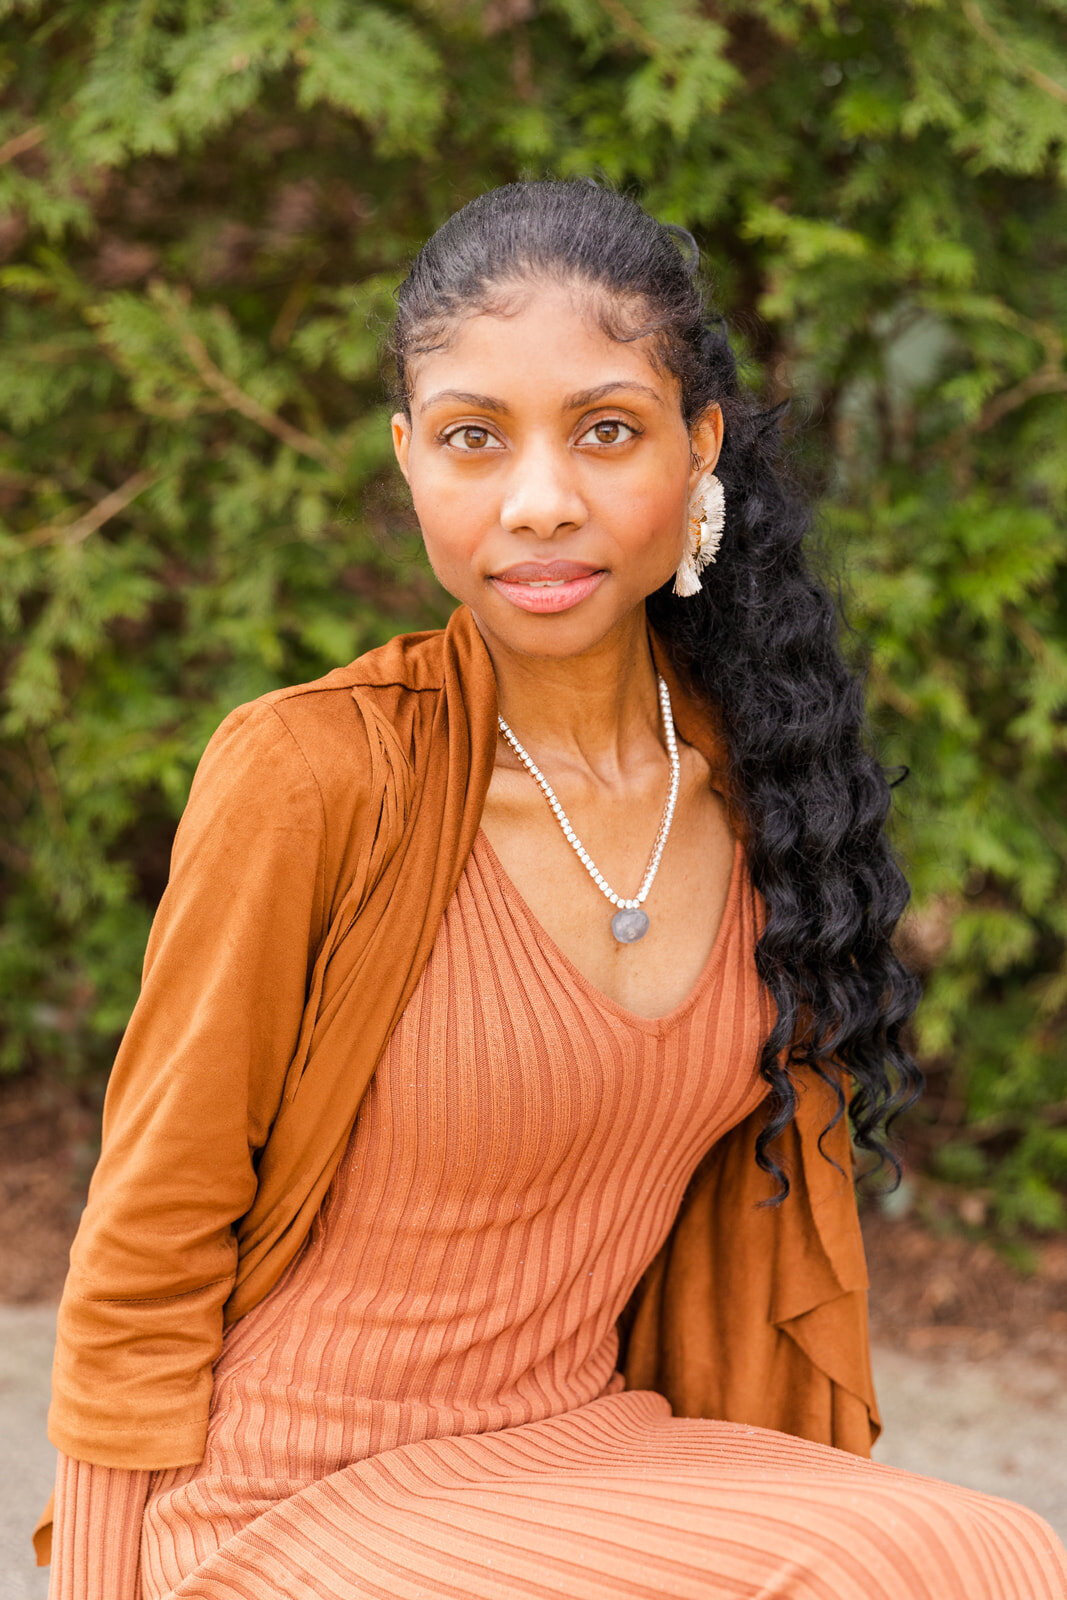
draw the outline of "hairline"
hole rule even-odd
[[[645,338],[651,341],[648,359],[654,370],[670,372],[681,381],[680,375],[661,354],[667,342],[666,330],[654,327],[639,329],[627,336],[618,331],[618,325],[606,314],[608,304],[651,307],[648,296],[639,290],[616,290],[575,268],[553,272],[549,263],[531,263],[528,270],[485,282],[485,303],[475,307],[458,307],[442,312],[427,326],[441,330],[442,336],[429,343],[410,344],[405,350],[393,340],[394,357],[403,373],[408,374],[415,358],[447,349],[454,333],[463,322],[484,315],[506,318],[519,315],[524,307],[518,296],[519,291],[532,285],[570,286],[583,294],[587,301],[600,300],[606,313],[597,319],[602,330],[617,343],[634,343]],[[405,415],[411,420],[414,383],[401,382],[399,398]],[[506,298],[509,289],[517,298],[513,306]]]

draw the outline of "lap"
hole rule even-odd
[[[575,1413],[491,1434],[421,1441],[351,1465],[273,1507],[225,1544],[173,1591],[174,1600],[228,1600],[268,1594],[294,1600],[354,1600],[359,1595],[404,1600],[606,1599],[663,1596],[710,1600],[972,1600],[1067,1600],[1067,1566],[1062,1548],[1040,1518],[1018,1505],[763,1429],[673,1417],[661,1396],[629,1391],[597,1401]]]

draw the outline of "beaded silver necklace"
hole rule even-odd
[[[657,872],[673,819],[679,786],[679,759],[668,688],[662,677],[658,675],[658,690],[671,773],[667,800],[640,888],[634,898],[623,898],[612,889],[597,868],[579,839],[551,786],[502,717],[498,715],[498,725],[505,739],[540,787],[565,836],[598,888],[617,909],[611,920],[612,933],[619,943],[632,943],[643,937],[650,925],[650,919],[642,907]]]

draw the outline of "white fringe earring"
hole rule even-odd
[[[683,597],[693,596],[700,591],[702,584],[701,573],[706,564],[714,561],[721,542],[725,518],[725,498],[723,486],[712,471],[700,478],[689,501],[688,524],[683,555],[675,576],[674,593]]]

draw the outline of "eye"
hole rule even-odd
[[[612,445],[626,442],[628,439],[636,436],[637,430],[620,419],[602,419],[592,425],[580,439],[578,443],[590,442],[601,445]]]
[[[450,446],[464,453],[478,453],[491,449],[498,444],[489,429],[483,426],[470,424],[462,424],[442,435],[443,440]]]

